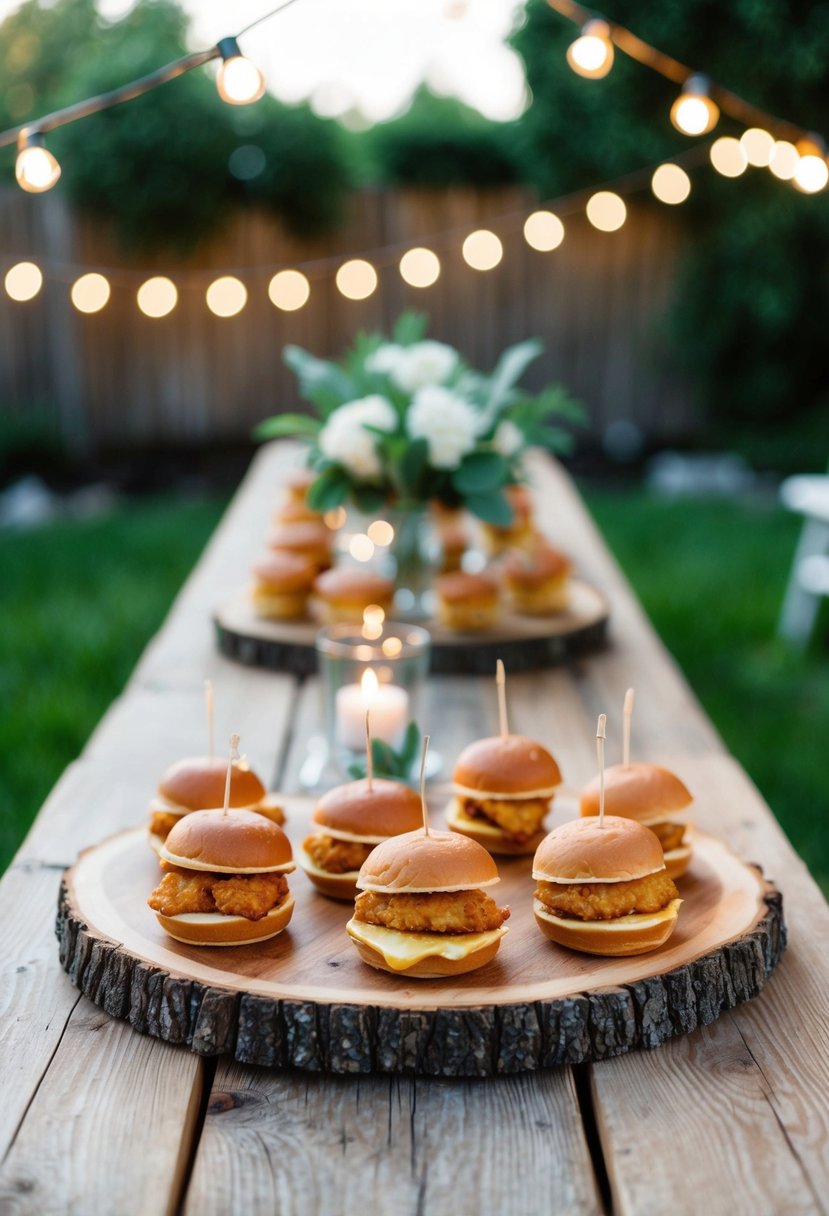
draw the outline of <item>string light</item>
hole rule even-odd
[[[21,188],[30,193],[42,193],[52,188],[61,176],[61,168],[56,158],[44,145],[43,135],[38,131],[21,131],[18,141],[18,151],[15,168],[16,179]]]
[[[400,275],[408,285],[418,288],[425,288],[435,284],[440,274],[440,262],[436,254],[429,249],[421,247],[415,247],[404,253],[400,260],[399,267]]]
[[[244,308],[247,301],[247,290],[243,283],[235,276],[220,276],[210,284],[206,292],[206,302],[208,307],[216,316],[224,318],[236,315]]]
[[[794,178],[800,157],[796,147],[787,140],[777,140],[774,145],[769,163],[770,172],[780,180],[788,181]]]
[[[795,186],[804,193],[810,194],[818,192],[824,188],[829,180],[829,169],[825,157],[825,150],[815,139],[805,139],[798,142],[796,149],[799,157],[795,171],[792,179]]]
[[[669,205],[679,205],[687,199],[691,191],[691,180],[687,173],[678,165],[671,163],[666,163],[655,169],[651,182],[651,188],[654,195],[659,201]]]
[[[462,246],[462,255],[464,259],[471,268],[481,271],[486,271],[494,268],[501,262],[503,255],[503,246],[496,234],[486,229],[481,229],[473,232],[466,237]]]
[[[711,162],[716,171],[725,177],[734,178],[739,176],[746,170],[748,163],[745,151],[738,139],[729,136],[718,138],[712,145],[709,153]]]
[[[748,164],[757,167],[769,167],[772,158],[775,142],[771,134],[764,129],[753,127],[744,131],[740,139],[740,143],[745,153]]]
[[[242,56],[236,37],[226,37],[219,41],[216,48],[222,60],[216,78],[217,89],[221,98],[228,103],[236,105],[250,104],[258,100],[264,95],[265,88],[264,78],[259,70],[250,60]]]
[[[583,25],[579,36],[568,48],[566,54],[567,61],[572,70],[581,76],[591,79],[599,79],[605,77],[611,70],[614,59],[614,49],[610,34],[610,28],[606,21],[599,19],[592,19]]]
[[[530,247],[541,252],[549,252],[559,247],[564,239],[565,232],[564,225],[557,215],[549,211],[541,210],[532,213],[525,222],[523,229],[524,238]]]
[[[72,303],[77,310],[86,314],[95,314],[105,307],[110,297],[111,291],[109,282],[105,276],[96,272],[90,272],[79,277],[71,287],[70,296]]]
[[[277,273],[271,278],[268,288],[268,296],[274,306],[284,311],[295,311],[303,307],[310,297],[310,284],[305,275],[295,270],[284,270]]]
[[[694,74],[687,79],[680,94],[671,107],[670,116],[673,125],[681,132],[689,136],[699,136],[709,133],[716,125],[719,118],[719,109],[709,95],[709,79],[701,74]]]
[[[361,300],[370,297],[377,287],[378,277],[374,267],[368,262],[362,259],[351,259],[340,266],[336,273],[335,280],[337,288],[344,297],[353,300]]]
[[[31,300],[40,292],[43,282],[43,274],[35,263],[24,261],[12,266],[5,275],[4,284],[6,292],[11,299],[21,303]]]
[[[164,276],[155,276],[144,282],[137,291],[136,296],[138,307],[143,314],[151,318],[161,318],[167,315],[175,308],[178,298],[178,293],[175,284],[168,278]]]
[[[609,232],[615,231],[622,227],[625,222],[627,214],[625,203],[619,195],[610,191],[599,191],[590,197],[586,206],[587,217],[591,224],[600,231]]]

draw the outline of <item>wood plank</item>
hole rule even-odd
[[[229,1211],[277,1211],[283,1216],[323,1211],[328,1216],[368,1211],[395,1216],[449,1216],[462,1211],[487,1216],[519,1211],[526,1216],[549,1216],[550,1212],[587,1216],[600,1210],[571,1075],[565,1072],[456,1084],[401,1077],[349,1079],[278,1074],[222,1063],[217,1072],[184,1209],[186,1216],[222,1216]]]
[[[28,1108],[25,1119],[0,1168],[0,1209],[17,1214],[133,1213],[151,1215],[172,1212],[189,1162],[202,1089],[204,1064],[194,1056],[137,1034],[82,999],[69,1020],[59,1047]]]

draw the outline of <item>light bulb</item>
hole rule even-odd
[[[437,256],[432,250],[422,247],[415,247],[404,253],[400,260],[399,269],[400,275],[408,285],[418,288],[425,288],[435,284],[440,274],[440,262]]]
[[[217,74],[216,83],[219,94],[224,101],[236,105],[245,105],[257,101],[265,94],[265,81],[258,68],[248,59],[242,55],[236,39],[229,37],[221,40],[217,45],[222,61]]]
[[[658,200],[669,205],[676,205],[685,201],[689,196],[691,189],[691,181],[688,175],[680,166],[670,163],[666,163],[659,166],[654,172],[652,177],[651,186],[653,193]]]
[[[42,273],[36,264],[24,261],[16,264],[10,268],[6,274],[4,282],[6,292],[11,299],[20,302],[24,302],[32,299],[40,292],[43,281]]]
[[[354,300],[361,300],[370,297],[377,287],[378,279],[375,269],[370,263],[362,259],[353,259],[344,263],[338,268],[335,278],[337,288],[344,297]]]
[[[563,222],[553,213],[548,211],[536,211],[529,216],[525,222],[523,230],[524,237],[528,245],[537,251],[548,252],[557,248],[563,241],[565,233]]]
[[[86,314],[93,314],[101,310],[108,302],[111,292],[110,285],[105,276],[95,272],[90,272],[79,277],[72,286],[70,293],[71,300],[75,308],[79,311]]]
[[[462,255],[464,259],[471,268],[481,271],[486,271],[492,269],[500,263],[503,255],[503,246],[497,235],[489,230],[483,229],[469,234],[464,240],[462,248]]]
[[[305,275],[298,271],[292,270],[284,270],[278,272],[271,278],[268,289],[268,295],[273,305],[283,311],[295,311],[303,307],[310,295],[310,284]]]
[[[829,170],[825,157],[825,148],[815,139],[808,138],[798,141],[796,148],[799,158],[793,177],[793,184],[801,191],[808,194],[815,193],[823,189],[829,180]]]
[[[791,180],[795,175],[800,157],[797,148],[787,140],[777,140],[774,145],[769,165],[770,172],[780,180]]]
[[[622,198],[613,192],[607,191],[600,191],[591,196],[586,205],[587,218],[594,227],[601,231],[612,232],[621,228],[626,219],[626,207]]]
[[[614,50],[610,35],[610,28],[606,22],[600,19],[594,19],[587,22],[582,28],[580,35],[568,48],[566,54],[567,61],[572,70],[579,75],[591,79],[600,79],[608,74],[613,64]]]
[[[176,305],[178,298],[178,293],[174,283],[168,278],[164,276],[155,276],[145,281],[137,291],[137,303],[141,312],[149,318],[160,318],[169,314]]]
[[[61,174],[61,168],[54,155],[45,148],[42,133],[35,131],[22,131],[18,140],[18,152],[15,169],[17,181],[21,188],[30,193],[39,193],[49,190],[58,180]]]
[[[740,141],[749,164],[755,167],[769,167],[772,158],[775,142],[770,133],[763,128],[747,128],[741,136]]]
[[[221,276],[212,282],[206,290],[206,303],[211,312],[218,317],[226,318],[236,315],[244,308],[247,301],[247,289],[239,279],[233,276]]]
[[[719,118],[719,109],[709,95],[709,84],[706,77],[698,73],[688,78],[680,94],[671,107],[670,116],[673,125],[681,132],[689,136],[699,136],[707,133],[715,127]]]
[[[739,140],[732,137],[727,136],[718,138],[711,146],[709,155],[713,166],[717,172],[726,177],[733,178],[740,176],[747,168],[748,162],[745,151]]]

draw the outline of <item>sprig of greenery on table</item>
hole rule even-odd
[[[416,770],[421,748],[422,734],[417,722],[411,722],[407,728],[401,748],[397,750],[380,739],[372,739],[372,753],[373,775],[411,784]],[[356,779],[365,778],[367,774],[367,762],[364,757],[351,763],[348,769],[349,775]]]
[[[425,340],[427,315],[410,311],[399,317],[389,342],[382,334],[360,334],[341,362],[321,359],[298,347],[286,346],[283,358],[297,375],[301,393],[316,410],[316,416],[288,412],[266,420],[255,430],[258,438],[298,437],[311,443],[310,462],[319,475],[307,495],[310,506],[323,512],[350,501],[368,514],[386,505],[410,506],[436,499],[449,506],[463,506],[486,522],[506,527],[511,522],[512,510],[503,490],[522,479],[522,455],[530,445],[561,453],[569,448],[572,436],[561,424],[582,422],[583,408],[557,385],[533,395],[516,387],[527,368],[542,352],[542,344],[533,338],[506,349],[489,376],[468,367],[451,346]]]

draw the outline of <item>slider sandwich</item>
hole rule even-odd
[[[399,782],[380,778],[356,780],[332,789],[320,799],[311,817],[317,831],[305,839],[298,857],[299,864],[317,889],[333,898],[351,901],[356,897],[359,871],[375,847],[390,837],[416,830],[422,821],[421,799],[411,788]]]
[[[268,939],[280,933],[290,921],[295,903],[285,876],[295,869],[289,840],[280,827],[250,810],[199,810],[185,817],[171,830],[159,854],[164,876],[147,901],[162,927],[171,937],[188,944],[222,946],[244,945]]]
[[[604,780],[605,809],[608,814],[635,820],[647,827],[657,836],[663,849],[666,871],[670,878],[676,879],[685,873],[691,860],[692,848],[686,837],[687,824],[677,818],[693,801],[692,796],[681,780],[667,769],[655,764],[636,762],[611,766],[606,770]],[[599,815],[599,780],[598,776],[583,789],[580,800],[580,812],[583,817]]]
[[[498,950],[510,909],[499,907],[485,889],[500,881],[495,863],[485,849],[466,837],[444,832],[430,832],[422,829],[391,838],[376,846],[362,866],[356,883],[361,892],[356,898],[354,915],[345,928],[364,962],[377,969],[416,978],[434,978],[465,973],[491,962]]]
[[[550,832],[536,851],[532,874],[537,883],[533,907],[536,921],[543,934],[561,946],[593,955],[625,956],[646,953],[664,944],[673,932],[681,903],[675,885],[666,870],[660,843],[652,831],[632,819],[604,815],[603,823],[597,818],[581,818],[564,824]]]
[[[184,759],[172,765],[161,778],[157,794],[150,800],[149,844],[159,853],[171,829],[184,817],[201,810],[223,807],[227,772],[227,761],[220,757],[201,756]],[[232,762],[229,806],[253,811],[276,824],[282,824],[285,818],[283,810],[243,759]]]
[[[469,837],[495,854],[532,854],[544,836],[543,821],[548,812],[556,788],[563,779],[556,759],[539,743],[522,735],[506,734],[481,739],[469,745],[458,758],[453,773],[453,797],[447,809],[447,822],[451,830]]]

